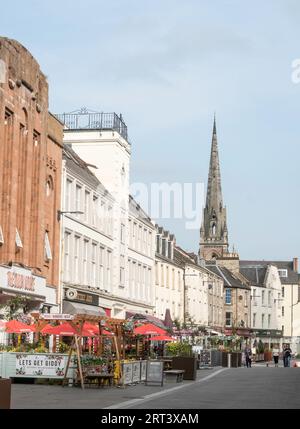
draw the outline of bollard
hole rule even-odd
[[[227,358],[227,364],[228,368],[231,368],[231,355],[232,354],[228,353]]]
[[[9,379],[0,378],[0,409],[10,409],[11,401],[11,380]]]

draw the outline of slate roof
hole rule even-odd
[[[226,268],[222,266],[220,266],[216,264],[206,264],[206,268],[210,271],[222,278],[224,281],[224,287],[240,288],[241,289],[250,290],[251,288],[233,273]]]
[[[288,277],[280,277],[281,283],[284,284],[299,284],[299,274],[293,270],[293,261],[264,261],[266,260],[252,261],[246,260],[244,261],[240,261],[240,270],[248,279],[248,275],[255,280],[255,273],[256,271],[261,274],[258,276],[259,282],[256,281],[256,284],[261,284],[264,282],[260,283],[262,274],[267,268],[270,265],[276,266],[279,269],[286,269]]]
[[[129,210],[130,214],[139,219],[140,219],[146,223],[153,229],[155,229],[155,227],[151,219],[147,213],[143,210],[134,198],[130,195],[129,196]]]
[[[67,169],[69,169],[91,185],[94,189],[97,188],[97,191],[105,195],[109,195],[113,199],[112,195],[108,191],[95,175],[89,168],[89,164],[80,158],[78,154],[74,151],[70,145],[64,143],[63,150],[63,159],[66,160]]]

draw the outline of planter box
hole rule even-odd
[[[232,352],[231,355],[231,367],[236,367],[234,368],[241,367],[242,358],[242,354],[239,352]]]
[[[172,362],[172,369],[174,370],[176,369],[185,371],[183,377],[184,380],[196,380],[197,374],[197,358],[195,357],[182,357],[178,356],[180,357],[173,357]]]

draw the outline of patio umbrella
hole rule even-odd
[[[16,320],[11,320],[6,323],[6,332],[9,333],[13,333],[18,334],[35,332],[35,328],[34,327],[23,323]]]
[[[139,335],[166,335],[166,331],[152,324],[149,323],[138,327],[134,329],[134,334]]]
[[[54,335],[61,336],[70,336],[79,335],[77,331],[77,330],[68,323],[63,323],[63,324],[56,326],[47,325],[46,327],[41,330],[41,333],[44,334]],[[91,332],[87,330],[83,329],[82,330],[81,335],[85,337],[88,337],[92,336]]]
[[[160,335],[158,336],[152,337],[148,340],[151,341],[176,341],[176,340],[166,335]]]
[[[85,322],[83,326],[83,328],[85,331],[89,331],[92,335],[92,336],[97,335],[99,335],[99,326],[96,325],[88,322]],[[102,329],[101,332],[102,335],[109,335],[113,336],[114,334],[111,332],[104,329]]]

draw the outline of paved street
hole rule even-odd
[[[167,384],[163,387],[138,385],[125,388],[97,389],[86,389],[82,391],[78,388],[70,388],[58,386],[28,385],[16,384],[12,386],[12,408],[94,408],[98,409],[109,408],[118,409],[122,408],[173,409],[187,408],[200,409],[209,408],[213,409],[218,408],[300,408],[300,368],[279,368],[260,366],[256,366],[250,369],[244,368],[233,369],[221,368],[198,371],[198,378],[196,382],[186,381],[182,384]]]

